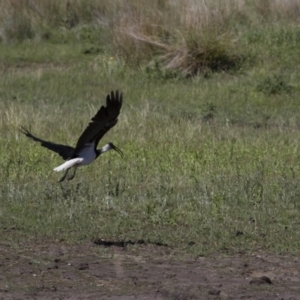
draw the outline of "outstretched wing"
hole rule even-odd
[[[105,134],[105,133],[115,125],[116,125],[122,104],[123,99],[123,95],[117,91],[114,94],[113,90],[106,98],[106,106],[102,106],[96,114],[91,120],[91,121],[80,137],[77,143],[74,153],[78,151],[87,144],[95,142],[95,148],[100,140]]]
[[[74,151],[74,148],[69,146],[65,145],[58,144],[43,140],[32,135],[28,130],[21,126],[21,128],[20,130],[24,135],[33,140],[40,143],[41,145],[42,146],[48,149],[57,153],[65,160],[69,159]]]

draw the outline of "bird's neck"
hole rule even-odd
[[[102,154],[110,150],[111,150],[111,148],[109,144],[104,145],[101,149],[96,149],[96,157],[97,157]]]
[[[100,150],[102,149],[97,149],[95,150],[96,154],[96,159],[100,154],[104,153]]]

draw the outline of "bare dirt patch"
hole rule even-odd
[[[70,245],[63,243],[40,242],[20,244],[16,248],[5,244],[0,245],[0,299],[133,299],[172,299],[176,300],[197,299],[278,299],[290,300],[300,299],[300,258],[289,255],[283,255],[279,256],[260,253],[249,255],[194,257],[176,253],[167,246],[149,245],[142,243],[105,243],[101,244],[89,243],[78,245]]]

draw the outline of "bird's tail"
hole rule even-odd
[[[83,159],[81,158],[73,158],[75,159],[71,159],[67,161],[61,165],[55,168],[54,167],[54,171],[58,172],[67,170],[68,169],[82,162]]]

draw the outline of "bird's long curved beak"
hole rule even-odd
[[[117,147],[114,145],[113,145],[112,149],[119,153],[122,158],[124,157],[124,155],[122,151]]]

